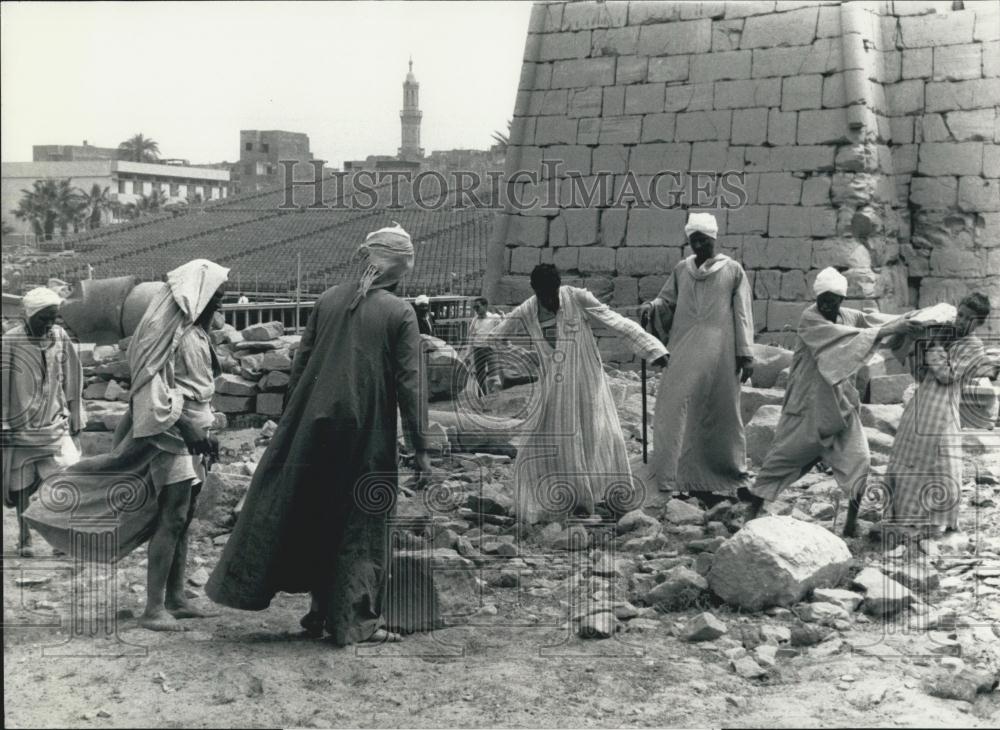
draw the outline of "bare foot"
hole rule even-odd
[[[155,631],[178,632],[186,631],[185,627],[181,625],[177,619],[165,610],[160,611],[152,614],[143,614],[138,620],[138,625],[149,630]]]
[[[166,609],[173,618],[178,619],[207,618],[216,617],[221,613],[206,609],[202,609],[184,600],[183,602],[171,603],[166,606]]]
[[[375,631],[364,643],[392,643],[402,641],[402,637],[398,634],[381,628]]]

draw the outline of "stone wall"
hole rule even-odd
[[[489,251],[486,290],[492,301],[511,303],[530,295],[527,274],[540,261],[559,265],[568,283],[582,284],[624,312],[653,297],[683,254],[686,207],[713,211],[720,222],[720,249],[741,261],[753,281],[755,325],[761,341],[784,344],[811,292],[816,271],[833,264],[849,276],[851,304],[891,311],[958,295],[971,287],[986,289],[1000,307],[1000,250],[997,246],[1000,77],[997,68],[997,4],[966,2],[967,9],[952,11],[950,2],[584,2],[538,2],[531,17],[506,169],[514,196],[539,202],[527,208],[509,205],[499,216]],[[742,200],[727,194],[726,181],[695,177],[694,173],[744,172]],[[572,196],[574,188],[594,189],[602,179],[611,193],[588,202]],[[667,170],[683,176],[659,178],[660,207],[647,192],[654,176]],[[539,171],[538,181],[511,178],[517,170]],[[602,352],[619,362],[617,345],[602,342]],[[708,195],[704,200],[691,195],[699,181]],[[562,161],[556,170],[544,168],[544,160]],[[670,191],[682,191],[687,197],[668,201]]]

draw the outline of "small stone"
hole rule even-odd
[[[824,640],[830,633],[830,629],[815,625],[804,625],[804,626],[793,628],[791,632],[790,642],[792,646],[813,646],[818,644]]]
[[[188,583],[195,586],[203,586],[208,582],[209,576],[208,572],[204,567],[200,567],[189,576],[188,577]]]
[[[733,670],[740,676],[746,679],[758,678],[767,675],[767,670],[761,667],[754,659],[749,656],[744,656],[731,662]]]
[[[778,647],[768,644],[764,644],[755,648],[753,652],[754,658],[762,667],[769,668],[776,666],[777,662],[777,655]]]
[[[678,566],[666,572],[664,581],[654,586],[645,597],[646,603],[662,611],[667,612],[686,608],[695,602],[708,587],[706,580],[695,572],[682,566]]]
[[[875,568],[865,568],[852,580],[853,584],[866,592],[863,608],[866,613],[876,616],[891,616],[910,605],[913,599],[912,595],[908,589],[891,579]]]
[[[620,602],[614,605],[613,613],[618,620],[629,620],[639,616],[639,611],[635,606],[628,602]]]
[[[791,638],[791,631],[787,626],[773,625],[763,625],[759,628],[765,641],[775,645],[785,644],[789,642]]]
[[[660,522],[655,518],[647,514],[640,509],[625,513],[618,521],[616,527],[618,534],[624,534],[637,531],[644,532],[651,530],[656,531],[660,528]]]
[[[689,642],[711,641],[727,633],[728,629],[725,623],[708,612],[703,612],[689,621],[682,631],[680,638]]]
[[[699,508],[681,500],[674,498],[669,501],[664,510],[664,517],[667,522],[679,525],[700,525],[705,523],[705,512]]]
[[[590,639],[607,639],[615,634],[616,620],[613,614],[609,612],[601,612],[585,617],[580,623],[580,627],[578,633],[581,638]]]
[[[843,607],[831,603],[817,602],[800,605],[797,609],[797,613],[803,621],[830,626],[840,620],[847,620],[850,616]]]

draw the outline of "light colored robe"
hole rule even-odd
[[[854,383],[854,376],[876,350],[880,328],[899,316],[868,312],[841,307],[837,323],[829,322],[813,304],[801,314],[792,365],[775,438],[751,490],[755,495],[771,500],[821,460],[832,468],[837,482],[848,497],[859,494],[866,482],[870,466],[870,453],[860,417],[860,398]]]
[[[747,482],[745,437],[740,412],[740,385],[736,365],[736,356],[751,357],[754,333],[750,284],[741,265],[720,253],[697,268],[692,254],[677,265],[652,306],[652,330],[671,347],[669,367],[661,375],[654,416],[654,447],[648,468],[659,489],[669,491],[705,491],[732,494]]]
[[[510,313],[488,336],[492,341],[514,340],[517,333],[523,337],[517,344],[536,349],[541,360],[540,399],[524,427],[513,470],[519,516],[530,523],[562,520],[579,510],[592,515],[596,502],[608,500],[610,490],[635,490],[620,424],[591,325],[603,325],[624,338],[627,345],[641,357],[652,361],[667,353],[665,346],[638,325],[603,304],[588,290],[563,285],[559,292],[560,308],[556,316],[556,343],[554,347],[546,340],[539,324],[537,297],[531,297]]]

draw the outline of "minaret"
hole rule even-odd
[[[401,145],[397,155],[402,159],[421,159],[425,152],[420,146],[420,128],[422,113],[419,109],[419,85],[414,76],[412,69],[412,57],[409,61],[409,71],[403,85],[403,108],[400,113],[401,123]]]

